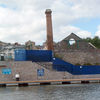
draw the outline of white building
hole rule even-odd
[[[14,60],[15,56],[14,51],[17,50],[21,49],[25,49],[25,46],[23,45],[10,45],[12,44],[4,46],[3,46],[1,50],[0,51],[0,61],[9,60]]]

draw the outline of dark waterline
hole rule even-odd
[[[100,84],[73,84],[69,85],[54,85],[42,86],[38,86],[22,87],[12,87],[0,88],[0,100],[100,100]]]

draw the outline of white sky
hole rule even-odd
[[[38,44],[42,44],[46,39],[46,25],[45,10],[49,8],[50,9],[52,10],[53,26],[54,41],[60,41],[71,33],[73,32],[82,38],[89,37],[93,37],[93,34],[87,30],[80,29],[80,27],[77,27],[73,25],[72,24],[76,21],[81,18],[99,18],[100,16],[100,0],[0,0],[0,41],[9,42],[18,42],[23,43],[29,40],[35,41],[37,45]],[[98,25],[97,28],[97,30],[94,35],[100,36],[100,25]]]

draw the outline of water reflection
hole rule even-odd
[[[56,85],[42,86],[38,86],[22,87],[14,87],[0,88],[0,98],[2,98],[2,100],[100,100],[100,84],[73,84],[69,85]]]

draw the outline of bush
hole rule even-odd
[[[74,64],[77,66],[81,66],[81,64],[79,63]]]
[[[93,64],[89,63],[84,63],[86,64],[82,64],[88,66]]]
[[[96,63],[93,65],[100,65],[100,63]]]
[[[54,57],[57,58],[62,59],[63,57],[63,56],[58,54],[54,54]]]

